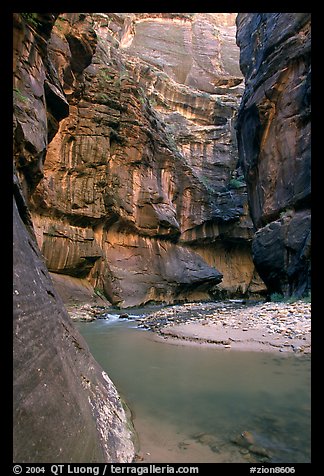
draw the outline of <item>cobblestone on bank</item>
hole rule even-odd
[[[142,326],[153,331],[166,338],[180,339],[188,341],[221,345],[226,348],[234,347],[261,350],[278,350],[283,353],[288,351],[309,353],[311,349],[311,304],[300,301],[292,303],[259,302],[254,304],[237,301],[228,301],[224,302],[190,303],[165,308],[140,319]]]
[[[72,320],[77,321],[93,321],[97,319],[105,316],[107,312],[107,307],[89,304],[84,304],[80,305],[75,305],[65,306]]]

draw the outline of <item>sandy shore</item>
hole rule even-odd
[[[212,303],[192,303],[168,307],[151,314],[143,319],[141,325],[154,331],[156,340],[181,345],[190,345],[211,346],[227,350],[242,350],[272,352],[282,352],[311,353],[311,304],[298,301],[294,303],[275,303],[271,302],[254,304],[255,305],[234,302]]]
[[[179,345],[195,345],[218,348],[226,350],[241,350],[271,352],[290,352],[307,354],[311,352],[311,304],[301,301],[290,303],[262,302],[253,302],[238,300],[227,301],[188,303],[164,307],[152,312],[145,313],[135,319],[139,326],[153,331],[153,337],[156,341]],[[68,311],[73,320],[89,321],[101,318],[106,318],[107,313],[116,311],[109,307],[87,304],[80,306],[69,306]],[[119,311],[120,317],[128,316],[128,313]]]

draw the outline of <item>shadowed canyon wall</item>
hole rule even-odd
[[[243,78],[238,66],[239,52],[235,42],[235,14],[66,14],[58,16],[49,45],[49,53],[63,85],[64,94],[69,104],[69,115],[60,122],[59,129],[48,148],[44,165],[44,176],[31,197],[33,223],[40,248],[56,285],[65,300],[89,300],[91,293],[106,297],[115,305],[126,307],[153,301],[169,303],[182,300],[248,294],[266,289],[255,271],[250,252],[253,228],[248,212],[246,189],[242,172],[236,169],[237,158],[236,141],[233,125],[243,89]],[[97,43],[95,51],[88,65],[83,65],[84,57],[79,44],[70,33],[77,24],[85,36],[90,28],[95,34]]]
[[[13,388],[13,414],[14,462],[50,462],[132,462],[134,454],[133,436],[123,404],[113,384],[92,357],[84,340],[74,328],[59,296],[54,288],[37,243],[27,203],[43,174],[43,164],[48,146],[59,127],[59,121],[68,115],[69,109],[61,84],[60,77],[53,61],[56,53],[49,54],[47,47],[57,14],[14,14],[14,121],[13,126],[14,162],[13,245],[13,367],[14,371]],[[82,58],[74,57],[73,51],[67,58],[74,75],[82,73],[82,69],[89,64],[96,44],[95,35],[76,26],[70,30],[69,41],[74,45]]]
[[[237,18],[237,41],[240,48],[240,65],[245,77],[246,86],[239,112],[237,127],[240,164],[244,172],[248,188],[249,204],[252,219],[257,231],[253,240],[253,258],[259,273],[267,285],[270,292],[277,292],[287,296],[294,295],[299,296],[306,295],[310,290],[311,215],[310,207],[311,187],[310,175],[311,165],[311,125],[310,112],[311,66],[310,60],[311,38],[310,13],[256,13],[254,14],[239,14]]]

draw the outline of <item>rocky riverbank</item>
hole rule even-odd
[[[188,303],[160,308],[152,311],[142,307],[142,313],[137,312],[138,317],[132,312],[131,317],[127,312],[101,306],[86,305],[70,307],[68,310],[72,319],[89,321],[99,318],[108,318],[118,312],[119,317],[135,319],[139,327],[154,331],[157,341],[186,345],[196,345],[211,346],[224,349],[265,351],[307,353],[311,353],[311,304],[301,301],[290,303],[264,302],[253,302],[238,300],[227,301]]]
[[[226,349],[310,353],[311,349],[311,304],[300,301],[292,303],[281,303],[267,302],[251,304],[242,302],[189,303],[181,306],[173,306],[159,311],[141,319],[141,325],[156,332],[159,340],[163,339],[171,343],[215,346]]]

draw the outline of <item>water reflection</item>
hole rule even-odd
[[[134,323],[111,319],[76,324],[85,338],[94,356],[107,372],[129,404],[135,415],[135,426],[139,434],[144,461],[161,462],[266,462],[289,463],[310,462],[310,356],[280,355],[252,352],[227,351],[214,349],[172,345],[154,342],[149,332],[137,329]],[[239,435],[245,432],[251,436],[246,440]]]

